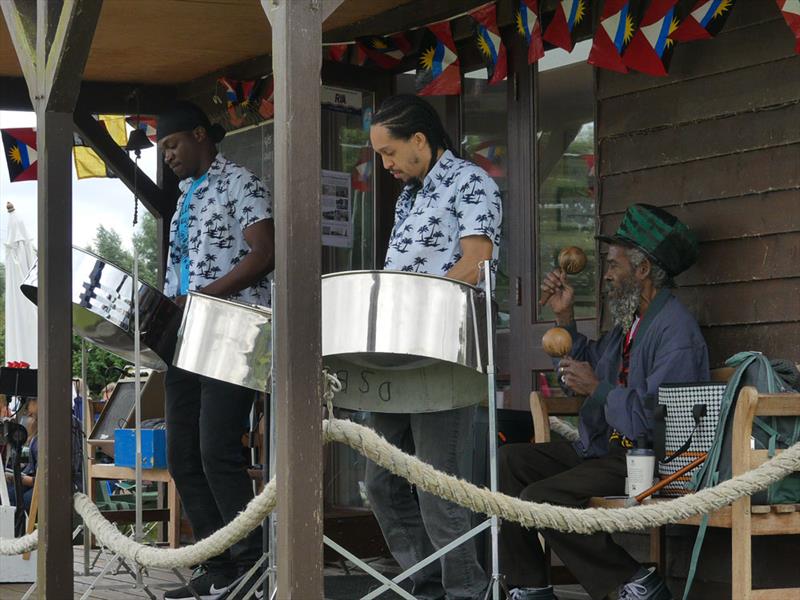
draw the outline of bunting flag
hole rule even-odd
[[[676,41],[685,42],[703,39],[709,39],[717,35],[723,27],[732,9],[735,0],[699,0],[671,36]]]
[[[520,0],[518,9],[515,16],[516,25],[518,33],[524,37],[528,46],[528,63],[532,64],[538,61],[544,54],[541,26],[539,18],[538,0]]]
[[[402,60],[411,52],[412,46],[405,34],[402,33],[386,37],[378,36],[361,37],[356,40],[358,45],[369,59],[378,66],[384,69],[393,69],[399,66]]]
[[[622,54],[632,38],[635,29],[632,17],[630,13],[630,0],[606,0],[598,27],[595,33],[592,47],[587,62],[597,67],[624,73],[629,72],[622,59]]]
[[[324,47],[324,51],[323,58],[336,62],[344,62],[348,52],[349,44],[333,44]]]
[[[580,23],[587,15],[587,7],[586,0],[560,0],[557,6],[553,19],[547,28],[543,36],[544,41],[546,41],[571,53],[574,46],[573,32],[576,25]]]
[[[478,48],[485,62],[488,72],[488,84],[495,84],[504,80],[507,75],[507,54],[505,46],[502,41],[497,23],[495,4],[488,4],[470,13],[470,15],[474,21],[474,34]]]
[[[152,142],[156,143],[157,141],[156,119],[152,117],[132,116],[126,118],[126,122],[134,129],[138,128],[143,130]]]
[[[8,171],[10,182],[15,182],[36,180],[38,168],[37,157],[37,145],[36,132],[34,128],[11,128],[0,130]]]
[[[626,67],[654,76],[667,76],[667,71],[672,52],[674,48],[674,42],[670,36],[676,28],[678,23],[675,17],[675,5],[678,0],[652,0],[644,14],[639,26],[623,56],[623,60]]]
[[[421,45],[415,84],[418,95],[457,95],[461,93],[461,86],[460,65],[449,22],[441,22],[427,26]]]
[[[76,135],[73,150],[73,158],[78,179],[91,178],[102,178],[115,177],[114,173],[110,170],[102,159]],[[107,131],[117,145],[125,147],[127,140],[126,117],[116,115],[99,115],[98,120]]]
[[[258,105],[258,112],[261,117],[266,120],[270,119],[274,117],[274,77],[271,75],[264,79],[264,90]]]
[[[353,190],[364,192],[371,192],[373,159],[374,153],[371,146],[367,145],[362,148],[357,162],[351,172],[351,185]]]
[[[796,53],[800,54],[800,0],[776,0],[779,8],[787,24],[795,36],[796,41],[796,45],[795,49]]]
[[[502,178],[506,176],[504,161],[506,154],[506,146],[502,144],[499,140],[487,140],[465,148],[467,154],[470,160],[482,168],[489,175],[494,178]]]

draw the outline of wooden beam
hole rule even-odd
[[[37,94],[36,69],[36,5],[32,2],[24,0],[3,0],[0,4],[10,37],[18,58],[24,78],[27,84],[30,98],[35,98]]]
[[[342,4],[344,0],[322,0],[322,20],[323,22]]]
[[[47,93],[47,109],[72,111],[78,96],[82,76],[86,63],[102,5],[102,0],[66,0],[60,14],[52,43],[48,52],[45,70],[45,89]]]
[[[321,416],[321,315],[320,292],[321,262],[320,153],[321,131],[320,89],[322,15],[318,0],[262,0],[262,5],[272,25],[275,81],[275,184],[274,188],[276,232],[275,362],[277,389],[277,430],[278,530],[277,553],[279,598],[289,600],[305,600],[323,597],[322,500],[323,474]]]
[[[167,213],[171,215],[175,204],[169,206],[161,189],[142,170],[137,168],[125,150],[118,145],[99,122],[89,114],[76,111],[73,116],[75,129],[84,141],[106,162],[125,185],[132,191],[136,186],[141,201],[149,211],[159,216]]]
[[[138,109],[144,115],[157,114],[170,106],[176,99],[176,90],[175,86],[143,85],[129,83],[84,81],[80,81],[80,90],[76,104],[77,108],[83,112],[95,114],[130,114]],[[25,79],[21,77],[0,77],[0,110],[34,111]],[[136,103],[132,100],[137,95],[139,99]]]
[[[71,355],[72,329],[71,292],[72,194],[71,154],[73,142],[72,114],[39,110],[37,114],[38,174],[38,235],[39,243],[38,337],[39,458],[37,480],[41,485],[40,504],[37,591],[40,598],[54,599],[73,597],[72,552],[71,530],[72,526],[71,436],[70,432],[71,406],[65,399],[71,397]]]

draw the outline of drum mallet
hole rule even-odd
[[[625,503],[626,507],[634,506],[641,503],[646,499],[698,466],[702,464],[707,459],[707,454],[704,454],[674,473],[663,479],[653,486],[634,497],[628,498]]]
[[[585,267],[587,263],[587,258],[585,253],[582,249],[575,246],[570,246],[562,249],[558,257],[559,268],[566,274],[573,275],[581,272]],[[550,298],[552,294],[548,292],[544,292],[540,299],[540,305],[544,306]]]

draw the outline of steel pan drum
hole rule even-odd
[[[433,412],[477,404],[486,398],[486,328],[484,296],[480,289],[443,277],[392,271],[360,271],[331,274],[322,277],[322,350],[324,364],[336,372],[343,384],[343,390],[334,397],[334,405],[346,409],[398,413]]]
[[[189,292],[178,335],[173,364],[188,371],[262,392],[266,391],[271,367],[271,353],[272,313],[268,308],[240,303],[209,296],[196,292]]]
[[[134,278],[126,271],[85,250],[72,247],[72,283],[73,327],[76,334],[126,360],[134,362],[134,311],[133,300]],[[177,305],[153,287],[139,281],[137,287],[139,297],[141,366],[160,371],[165,370],[171,361],[182,311]],[[21,291],[32,302],[37,303],[38,277],[38,262],[21,285]]]

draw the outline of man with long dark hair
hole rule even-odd
[[[401,95],[387,99],[373,118],[370,135],[372,145],[387,170],[405,184],[396,204],[394,225],[385,262],[386,269],[439,275],[472,284],[478,284],[479,263],[498,257],[502,211],[500,194],[494,181],[479,167],[458,157],[437,113],[431,105],[416,96]],[[404,570],[471,529],[470,514],[467,510],[420,490],[416,501],[409,483],[368,461],[367,470],[367,493],[390,550]],[[417,457],[439,469],[463,477],[467,477],[472,456],[471,445],[475,407],[428,413],[414,414],[371,413],[371,425],[386,439],[399,447],[414,451]],[[472,599],[481,597],[488,579],[477,561],[474,543],[470,540],[412,576],[414,596],[423,599]]]

